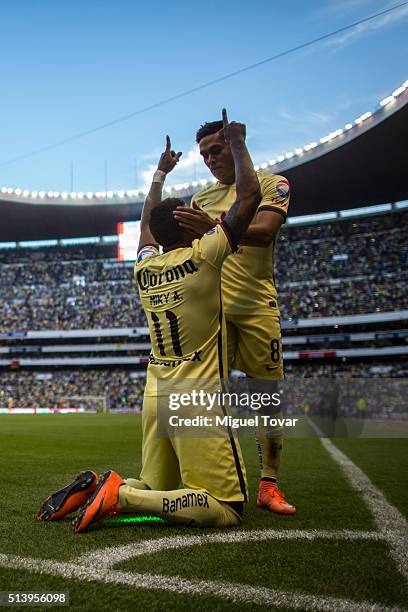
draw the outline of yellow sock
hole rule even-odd
[[[162,517],[171,522],[186,524],[190,526],[205,527],[219,527],[236,526],[240,524],[241,518],[228,504],[218,501],[203,490],[181,489],[170,491],[163,491],[145,490],[124,484],[119,489],[119,507],[121,512],[148,512]]]
[[[279,437],[275,438],[271,437],[264,437],[265,433],[266,432],[262,431],[263,437],[259,436],[259,432],[256,440],[258,448],[261,470],[261,478],[272,478],[277,480],[278,471],[280,464],[283,442],[283,438]]]

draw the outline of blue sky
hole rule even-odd
[[[400,3],[386,0],[288,0],[284,3],[273,0],[186,2],[139,2],[128,0],[71,0],[65,3],[46,0],[14,0],[0,5],[2,32],[0,39],[1,103],[0,185],[41,190],[70,191],[70,163],[74,170],[75,191],[104,191],[106,162],[109,190],[143,188],[161,151],[166,132],[170,134],[175,149],[184,151],[184,160],[167,182],[171,185],[209,176],[195,149],[194,135],[201,122],[218,119],[222,106],[227,106],[229,117],[247,123],[249,148],[256,164],[323,136],[376,106],[379,101],[408,79],[406,60],[408,56],[408,6],[310,48],[278,60],[68,144],[5,166],[1,163],[132,112]]]

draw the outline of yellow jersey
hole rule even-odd
[[[261,315],[270,313],[279,314],[274,275],[274,264],[273,260],[275,243],[265,247],[240,246],[237,251],[227,258],[222,267],[222,297],[224,310],[226,315],[253,314]],[[286,220],[289,202],[290,190],[288,180],[282,176],[261,172],[257,173],[262,195],[262,200],[258,207],[257,211],[268,210],[279,213]],[[201,209],[214,218],[222,219],[236,199],[236,184],[225,185],[218,182],[193,195],[192,201]]]
[[[145,392],[147,396],[167,395],[173,380],[202,379],[217,381],[228,376],[225,334],[225,321],[221,306],[221,268],[225,259],[235,248],[231,231],[225,222],[211,230],[199,240],[194,240],[191,247],[180,248],[161,254],[155,245],[147,245],[140,250],[135,266],[135,278],[148,323],[152,347],[147,373]]]

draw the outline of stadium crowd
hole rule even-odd
[[[408,307],[408,295],[405,289],[407,282],[408,242],[404,224],[408,219],[407,212],[354,221],[342,221],[302,227],[285,227],[281,234],[277,250],[276,277],[282,318],[290,319],[404,309]],[[115,256],[115,245],[0,250],[1,275],[0,280],[0,332],[54,329],[80,329],[142,326],[146,323],[134,285],[131,262],[118,262]]]
[[[408,377],[408,361],[394,362],[386,362],[378,361],[366,362],[342,361],[322,362],[317,360],[313,363],[291,362],[285,363],[285,378],[295,377],[302,378],[360,378],[397,378]]]
[[[76,370],[59,370],[43,372],[33,371],[8,371],[0,373],[0,408],[27,407],[35,407],[60,408],[84,406],[88,409],[105,410],[132,408],[140,408],[142,403],[145,380],[145,375],[136,376],[131,370],[116,369]]]
[[[143,371],[135,372],[129,369],[76,369],[58,369],[45,371],[31,370],[13,371],[9,370],[0,372],[0,408],[27,407],[62,408],[83,406],[89,409],[103,410],[140,409],[142,404],[145,379]],[[315,363],[301,364],[297,362],[287,364],[285,368],[287,380],[303,378],[324,379],[337,378],[343,381],[349,379],[387,378],[406,378],[408,374],[408,363],[400,362],[374,362],[370,365],[366,363]],[[236,378],[236,380],[246,384],[244,379]]]

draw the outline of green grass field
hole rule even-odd
[[[104,521],[85,534],[74,535],[69,518],[58,523],[42,523],[35,520],[35,514],[42,500],[86,467],[101,472],[111,467],[124,476],[138,477],[141,458],[141,429],[139,415],[5,416],[0,418],[0,481],[1,501],[0,524],[0,591],[69,591],[71,610],[206,610],[293,609],[288,599],[271,604],[267,597],[278,591],[299,598],[298,609],[343,609],[332,600],[323,608],[323,598],[340,598],[365,608],[363,602],[377,604],[379,610],[388,607],[404,608],[408,593],[404,579],[386,541],[373,538],[329,537],[317,534],[310,541],[305,532],[377,532],[378,525],[359,492],[346,477],[318,438],[294,438],[286,441],[280,483],[289,500],[297,504],[299,511],[293,518],[274,515],[255,507],[258,472],[258,459],[254,440],[248,438],[241,440],[247,466],[251,496],[241,528],[234,530],[238,541],[212,543],[163,549],[153,554],[144,554],[120,561],[104,576],[87,568],[73,577],[58,568],[78,565],[79,556],[109,547],[134,544],[136,549],[147,541],[184,536],[222,535],[226,531],[213,529],[204,530],[170,526],[162,523],[115,524]],[[335,445],[362,470],[400,513],[406,517],[408,510],[408,439],[335,439]],[[285,537],[278,539],[239,539],[240,535],[254,530],[273,530]],[[28,570],[27,559],[36,559],[36,571]],[[141,589],[139,575],[150,578],[149,584]],[[242,597],[234,600],[234,588],[241,589]],[[300,530],[296,537],[289,537],[292,530]]]

